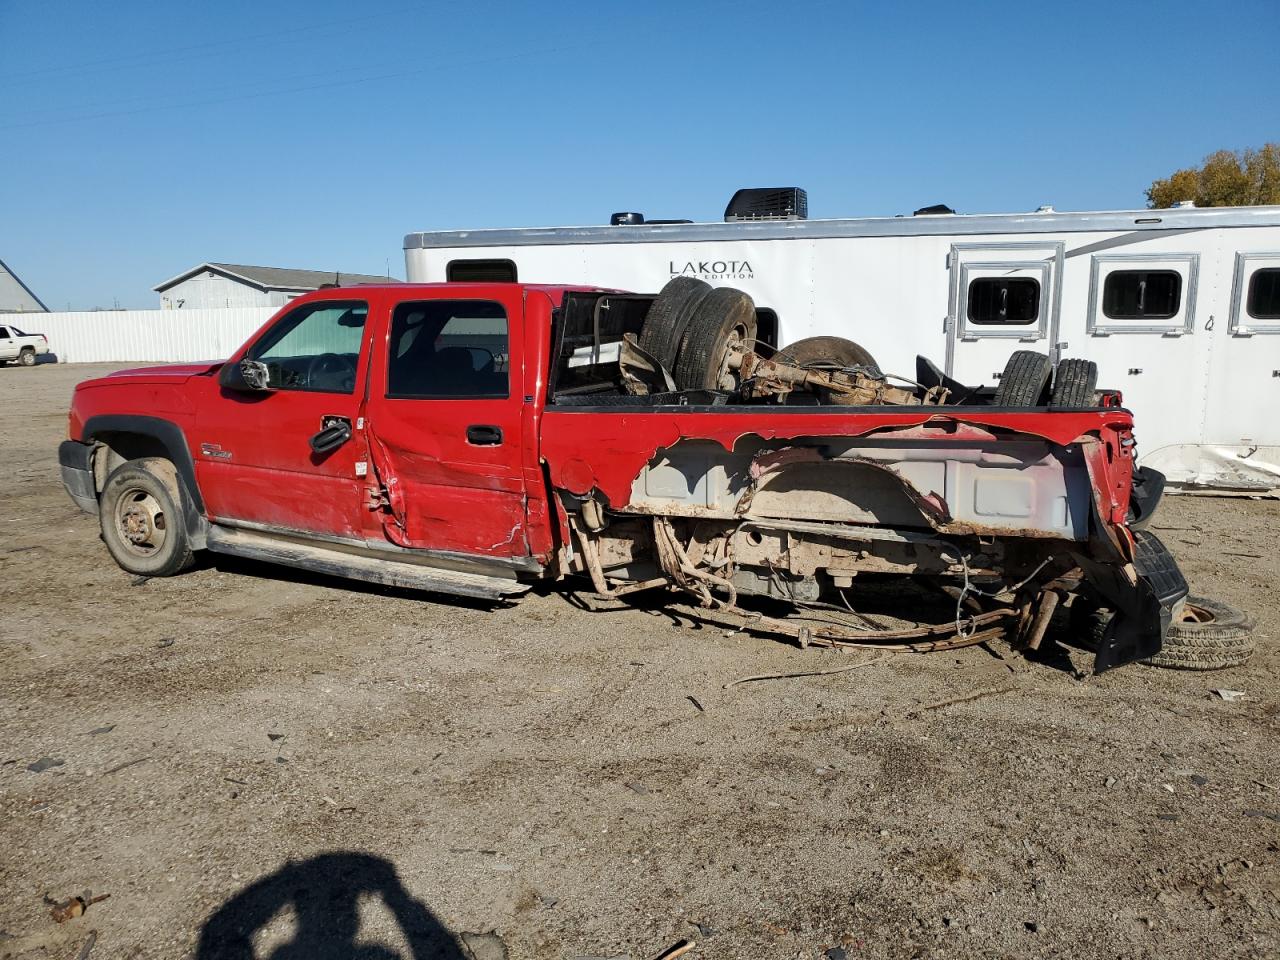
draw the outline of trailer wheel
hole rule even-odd
[[[738,387],[739,376],[731,361],[735,354],[739,356],[749,349],[757,330],[755,306],[750,296],[734,288],[724,287],[714,289],[698,304],[686,328],[672,376],[679,390],[734,390]]]
[[[992,404],[999,407],[1029,407],[1041,405],[1052,369],[1048,356],[1034,351],[1020,350],[1013,353],[1006,364]]]
[[[1189,595],[1184,603],[1181,615],[1172,622],[1161,651],[1141,662],[1154,666],[1175,669],[1209,671],[1244,664],[1252,655],[1256,645],[1253,637],[1254,621],[1248,614],[1223,602]],[[1107,609],[1100,609],[1093,616],[1092,635],[1095,642],[1100,644],[1113,613]]]
[[[673,371],[684,335],[690,321],[699,305],[713,291],[709,284],[697,278],[682,276],[671,279],[661,290],[646,314],[638,340],[639,346],[660,362],[669,373]]]
[[[859,344],[843,338],[831,336],[817,336],[803,339],[780,349],[774,358],[778,361],[792,363],[802,367],[818,366],[842,369],[852,366],[863,366],[879,370],[878,365],[870,353]]]
[[[1098,375],[1097,364],[1091,361],[1076,359],[1064,359],[1058,364],[1050,398],[1050,406],[1069,408],[1093,407]]]

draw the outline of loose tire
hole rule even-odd
[[[737,387],[737,372],[729,368],[729,359],[735,351],[740,353],[750,348],[749,342],[755,339],[757,327],[755,305],[749,295],[735,288],[723,287],[712,290],[698,305],[685,330],[672,376],[679,390],[731,390]]]
[[[675,277],[662,288],[647,313],[638,340],[639,346],[661,363],[668,372],[673,372],[687,327],[697,308],[712,291],[712,287],[704,281],[691,277]]]
[[[19,358],[19,363],[23,366],[33,366],[36,362],[36,356],[35,349],[31,347],[26,347],[21,350]]]
[[[1185,601],[1183,616],[1172,623],[1161,650],[1142,663],[1165,668],[1206,671],[1221,669],[1246,663],[1256,649],[1253,636],[1254,622],[1249,615],[1223,602],[1189,595]],[[1100,642],[1112,615],[1111,610],[1098,610],[1093,619],[1093,640]]]
[[[803,367],[816,366],[842,369],[852,366],[863,366],[880,370],[872,355],[859,344],[843,338],[831,336],[820,336],[802,339],[779,350],[774,359],[795,364]]]
[[[1097,364],[1091,361],[1076,359],[1065,359],[1059,362],[1050,396],[1050,407],[1074,408],[1093,407],[1098,375]]]
[[[107,479],[100,499],[99,514],[103,540],[118,565],[129,573],[151,577],[172,576],[191,566],[194,560],[172,466],[165,460],[144,459],[127,462],[115,469]]]
[[[1006,364],[993,400],[994,405],[1000,407],[1031,407],[1041,405],[1052,369],[1048,356],[1032,351],[1020,350],[1013,353]]]

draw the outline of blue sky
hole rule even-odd
[[[0,0],[0,255],[52,309],[157,305],[154,284],[206,260],[403,275],[402,235],[413,230],[605,222],[612,210],[640,210],[651,216],[718,219],[736,187],[797,184],[809,189],[811,216],[892,215],[940,201],[966,212],[1139,207],[1149,182],[1212,151],[1280,140],[1280,19],[1274,2],[1003,4],[790,2],[503,3],[405,0],[172,3]]]

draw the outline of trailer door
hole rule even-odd
[[[1021,348],[1048,353],[1055,361],[1063,251],[1063,243],[1053,241],[953,244],[948,260],[951,281],[947,321],[947,373],[964,383],[995,385],[1010,354]]]
[[[1237,487],[1280,488],[1280,362],[1280,248],[1273,238],[1258,239],[1255,250],[1236,252],[1230,283],[1229,313],[1225,325],[1220,314],[1201,325],[1213,323],[1211,355],[1200,466],[1201,482]],[[1234,243],[1254,240],[1232,237]]]
[[[1201,274],[1199,253],[1163,253],[1102,253],[1090,255],[1089,293],[1083,338],[1074,319],[1063,332],[1067,355],[1097,362],[1100,387],[1121,390],[1125,406],[1134,412],[1140,461],[1165,473],[1172,482],[1194,481],[1204,412],[1205,386],[1206,330],[1197,329],[1198,305],[1206,278]]]

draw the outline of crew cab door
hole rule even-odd
[[[5,326],[0,326],[0,360],[5,360],[17,358],[19,353],[18,343],[11,329]]]
[[[208,511],[215,521],[231,521],[264,528],[350,538],[360,536],[362,478],[357,477],[357,465],[364,469],[363,437],[357,428],[371,338],[368,331],[372,303],[365,297],[322,298],[296,305],[263,331],[242,356],[267,364],[269,390],[246,392],[223,387],[204,401],[197,413],[195,460],[198,480]],[[344,421],[352,427],[351,439],[321,454],[312,449],[310,439],[334,421]]]
[[[384,535],[398,546],[507,559],[528,556],[525,485],[522,467],[523,346],[518,331],[522,329],[523,303],[520,287],[489,284],[467,295],[451,290],[394,303],[386,337],[375,355],[365,420],[375,485],[370,493],[383,501],[377,515]]]

